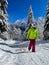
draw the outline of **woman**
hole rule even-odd
[[[32,47],[32,52],[36,52],[35,51],[36,39],[38,39],[38,30],[35,23],[33,23],[31,28],[28,30],[26,38],[27,39],[31,40],[30,41],[30,45],[29,43],[28,50],[30,51]]]

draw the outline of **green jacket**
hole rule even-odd
[[[30,28],[27,33],[26,38],[27,39],[38,39],[38,29],[36,28],[37,29],[31,28]]]

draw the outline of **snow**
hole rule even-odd
[[[9,40],[3,41],[5,40],[0,39],[0,43],[12,44],[16,43],[16,41],[14,40]],[[17,42],[18,42],[18,41],[17,40]]]
[[[47,16],[49,19],[49,14]]]
[[[22,19],[23,20],[16,20],[15,24],[18,26],[24,26],[25,27],[27,23],[26,22],[26,21]]]
[[[7,40],[6,42],[5,40],[3,44],[3,42],[1,43],[0,41],[0,65],[49,65],[49,40],[48,42],[46,41],[42,42],[44,41],[39,40],[37,43],[36,48],[36,52],[27,51],[29,50],[27,49],[27,47],[25,51],[19,50],[21,49],[14,46],[16,45],[20,46],[18,45],[22,46],[20,45],[25,45],[26,47],[26,44],[29,44],[29,41],[24,42],[20,41]],[[13,44],[14,47],[12,47]]]
[[[0,40],[1,42],[5,42],[4,41],[1,37]]]
[[[43,33],[44,29],[45,19],[43,17],[39,17],[38,20],[37,25],[39,32],[39,38],[42,39],[43,39]]]
[[[0,23],[2,23],[3,24],[1,19],[0,18]]]

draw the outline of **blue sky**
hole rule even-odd
[[[19,20],[24,19],[27,17],[28,13],[28,11],[31,4],[32,6],[33,13],[34,15],[35,20],[36,19],[41,16],[41,17],[45,17],[46,15],[46,10],[47,0],[7,0],[8,2],[7,13],[8,11],[8,18],[9,22],[14,23],[17,19],[21,19]]]

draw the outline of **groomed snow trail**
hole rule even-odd
[[[26,48],[26,51],[22,52],[22,51],[18,49],[20,48],[15,48],[17,47],[13,48],[8,46],[9,45],[4,45],[3,43],[3,46],[0,42],[0,65],[49,65],[49,43],[41,44],[36,45],[36,52],[32,53],[34,52],[29,52]],[[19,51],[21,52],[17,52],[17,50]],[[27,45],[27,42],[26,43]]]

